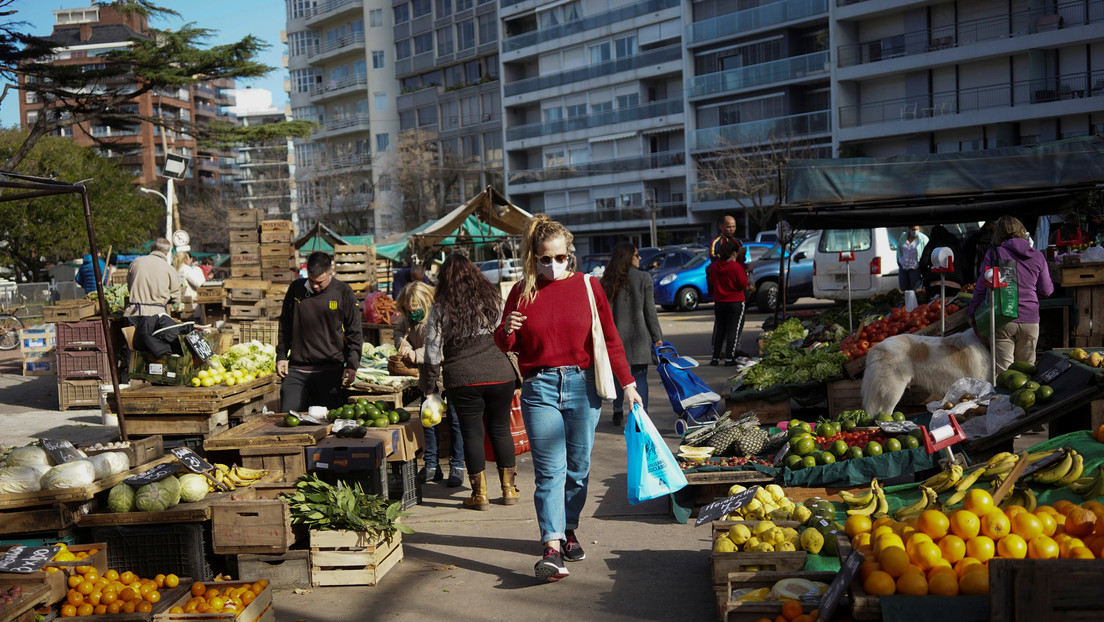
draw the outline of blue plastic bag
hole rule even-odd
[[[687,485],[687,481],[676,460],[659,433],[639,404],[633,404],[628,421],[624,427],[627,446],[627,469],[628,501],[633,504],[667,495],[681,489]]]

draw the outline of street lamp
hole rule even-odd
[[[171,239],[172,233],[172,206],[170,198],[164,194],[156,190],[144,187],[140,187],[139,190],[144,193],[156,195],[162,199],[166,207],[166,230],[165,239],[167,240]],[[170,192],[172,187],[172,182],[170,178],[169,184]]]
[[[163,199],[166,206],[166,230],[165,239],[172,241],[173,223],[173,205],[175,201],[174,190],[174,180],[183,179],[186,175],[187,168],[190,162],[190,158],[176,154],[166,153],[162,174],[167,180],[167,194],[163,194],[159,191],[143,187],[139,188],[142,193],[154,194]],[[164,129],[161,134],[164,135]]]

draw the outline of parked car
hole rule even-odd
[[[599,255],[588,255],[583,257],[578,267],[578,271],[589,274],[599,278],[604,274],[604,270],[610,259],[610,255],[605,254]]]
[[[781,262],[781,244],[775,244],[757,260],[748,264],[749,283],[754,289],[753,295],[748,302],[754,301],[759,312],[769,313],[776,311],[780,298],[780,262],[788,269],[786,297],[789,302],[801,297],[813,296],[813,258],[821,232],[802,233],[795,237],[791,248],[797,249]]]
[[[700,253],[707,250],[704,246],[696,245],[674,245],[659,247],[646,247],[640,250],[641,258],[640,269],[655,274],[660,271],[678,268],[684,265]]]
[[[663,268],[655,272],[653,276],[656,303],[666,310],[693,311],[703,302],[711,302],[706,281],[706,269],[711,261],[707,249],[699,249],[690,259],[680,266],[672,268]]]
[[[777,243],[775,242],[771,242],[767,243],[763,242],[743,242],[745,249],[745,260],[747,264],[758,260]]]
[[[520,279],[522,274],[521,260],[516,258],[503,259],[501,263],[498,259],[486,261],[479,264],[480,269],[484,275],[493,283],[499,284],[503,281],[512,281]]]
[[[774,244],[778,242],[777,231],[771,230],[758,232],[754,241],[769,244]]]

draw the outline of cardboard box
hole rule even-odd
[[[45,353],[55,350],[57,343],[57,339],[54,324],[46,324],[44,325],[25,328],[20,330],[20,349],[25,352],[41,352]]]
[[[314,446],[305,448],[308,471],[330,471],[338,473],[344,473],[352,471],[367,471],[380,469],[385,457],[393,451],[393,444],[379,435],[371,433],[363,438],[345,438],[327,437]],[[380,432],[387,432],[381,428]]]
[[[424,434],[424,427],[416,413],[412,413],[412,418],[406,422],[389,426],[387,430],[394,430],[398,433],[394,451],[388,457],[388,462],[403,462],[416,459],[417,454],[423,451],[425,447]]]

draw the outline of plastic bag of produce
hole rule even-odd
[[[42,477],[41,484],[43,490],[53,490],[85,486],[93,483],[96,478],[95,469],[92,463],[86,459],[72,461],[55,466]]]
[[[48,453],[44,450],[38,447],[27,446],[15,448],[9,453],[6,459],[7,466],[22,466],[37,465],[52,466],[53,462]]]
[[[133,487],[125,483],[120,483],[111,489],[108,498],[108,505],[112,512],[121,513],[134,511],[135,505],[136,493]]]
[[[770,600],[800,600],[804,597],[816,598],[823,594],[827,589],[828,585],[824,583],[797,578],[790,578],[778,581],[770,590]]]
[[[35,492],[40,490],[41,473],[36,468],[29,466],[10,466],[8,467],[0,468],[0,493],[16,493]]]
[[[179,503],[180,497],[180,485],[175,476],[170,476],[166,479],[141,486],[137,491],[135,501],[136,508],[140,511],[150,512],[167,510]]]
[[[95,476],[97,480],[112,476],[126,471],[130,468],[129,459],[126,453],[122,452],[108,452],[91,456],[88,460],[92,463],[95,470]]]
[[[189,473],[178,477],[181,490],[180,495],[180,501],[185,502],[194,502],[202,500],[208,494],[208,481],[203,475],[194,473]]]

